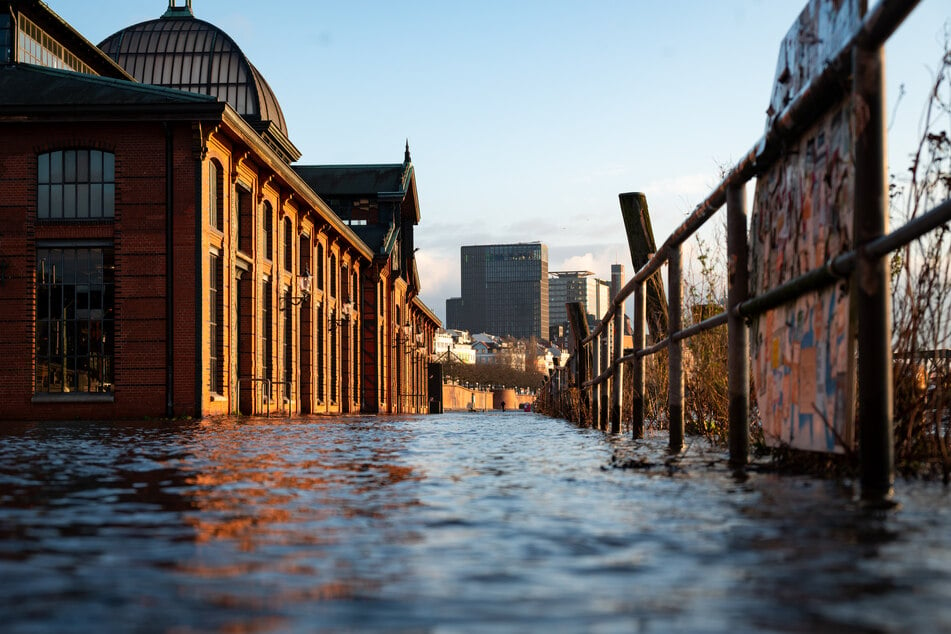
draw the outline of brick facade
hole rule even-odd
[[[107,419],[276,413],[427,412],[425,356],[415,352],[431,340],[439,321],[416,297],[417,283],[405,259],[411,243],[381,256],[348,227],[272,146],[231,107],[213,99],[136,84],[120,76],[113,80],[10,63],[0,65],[0,95],[0,321],[0,346],[7,360],[0,369],[0,419]],[[38,198],[70,194],[87,205],[110,187],[87,175],[47,178],[38,158],[57,151],[68,173],[76,151],[84,157],[106,153],[114,163],[114,211],[102,219],[43,218]],[[90,272],[100,286],[64,281],[70,259],[100,256],[105,265],[76,264],[75,269]],[[34,11],[33,20],[53,28],[70,28],[51,19],[46,6],[9,1],[11,11]],[[60,271],[48,270],[44,254],[58,257]],[[47,297],[61,297],[63,305],[50,308]],[[96,66],[109,69],[108,63],[94,58]],[[35,89],[35,100],[19,98]]]

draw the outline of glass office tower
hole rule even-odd
[[[472,332],[485,332],[496,335],[520,338],[548,338],[549,318],[548,275],[548,247],[540,242],[528,243],[466,246],[461,247],[461,286],[464,309],[461,319],[461,327]]]

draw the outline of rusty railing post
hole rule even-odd
[[[889,277],[885,257],[871,257],[865,252],[864,245],[886,233],[888,204],[884,132],[884,48],[864,49],[857,46],[853,52],[853,128],[855,132],[855,222],[854,234],[859,256],[853,280],[857,294],[858,332],[858,381],[859,447],[861,467],[861,496],[867,500],[879,500],[891,496],[894,479],[894,455],[892,417],[892,375]]]
[[[612,382],[610,423],[612,433],[616,434],[620,433],[623,407],[623,364],[617,363],[623,353],[625,303],[621,301],[614,316],[613,329],[613,347],[612,362],[616,364],[614,376]],[[616,264],[611,266],[612,272],[612,301],[616,301],[624,285],[624,265]]]
[[[609,401],[610,391],[609,387],[611,379],[606,379],[599,385],[600,403],[600,412],[599,429],[606,432],[609,428],[609,422],[610,405]],[[610,353],[610,340],[612,333],[612,323],[608,322],[600,338],[601,352],[601,356],[600,373],[608,371],[611,362]]]
[[[744,467],[748,463],[749,449],[749,400],[750,396],[749,331],[744,319],[734,313],[734,308],[748,298],[748,243],[745,186],[736,186],[728,189],[727,194],[728,317],[728,349],[729,441],[730,463],[734,468]]]
[[[644,432],[644,390],[645,384],[644,380],[645,358],[641,356],[632,361],[632,434],[634,439],[643,438]],[[634,334],[633,349],[638,351],[644,348],[645,340],[646,308],[646,295],[644,283],[636,283],[634,287]]]
[[[591,385],[590,401],[591,411],[591,425],[597,429],[601,429],[601,415],[600,384]],[[599,376],[601,372],[601,342],[599,337],[596,337],[590,344],[592,356],[593,356],[591,372],[591,378],[595,378]]]
[[[669,319],[668,323],[669,351],[668,421],[669,433],[669,450],[674,453],[678,453],[683,449],[684,435],[684,413],[683,409],[684,387],[682,356],[682,340],[673,341],[673,335],[682,329],[682,244],[677,244],[671,248],[668,257],[668,288],[669,304],[668,309]]]

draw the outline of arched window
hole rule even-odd
[[[289,402],[292,395],[292,382],[294,374],[293,361],[294,361],[293,348],[293,310],[285,310],[284,315],[283,354],[283,368],[284,398]],[[292,298],[292,292],[290,286],[285,286],[283,293],[285,298],[285,305],[290,307]]]
[[[215,160],[210,161],[209,176],[209,223],[214,229],[222,230],[224,221],[224,203],[223,199],[224,187],[224,173],[221,164]]]
[[[253,228],[254,220],[252,194],[250,190],[244,186],[239,184],[236,188],[235,193],[238,218],[237,219],[237,228],[238,248],[245,253],[251,255],[254,250],[254,242]]]
[[[284,252],[283,263],[285,271],[291,271],[293,268],[293,228],[291,220],[289,217],[285,217],[283,223],[283,248]]]
[[[329,269],[330,280],[329,283],[329,292],[332,297],[336,297],[337,293],[337,279],[339,272],[337,269],[337,262],[336,255],[331,255]]]
[[[324,288],[324,274],[325,270],[324,263],[324,248],[322,243],[318,242],[317,246],[316,263],[316,270],[315,275],[317,288],[322,291]]]
[[[273,260],[273,210],[271,204],[266,200],[263,205],[263,227],[265,247],[265,251],[264,255],[267,260]]]
[[[38,155],[37,172],[37,218],[47,220],[90,220],[114,218],[115,182],[114,168],[115,164],[114,154],[92,149],[75,149],[50,152]]]
[[[263,281],[262,296],[262,367],[261,369],[263,378],[269,381],[273,380],[273,283],[269,277],[265,277]],[[272,394],[268,393],[268,398],[272,398]]]

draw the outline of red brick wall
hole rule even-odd
[[[116,418],[166,415],[166,131],[161,123],[94,124],[93,123],[0,125],[0,258],[9,264],[0,291],[0,318],[6,326],[0,330],[0,348],[7,360],[0,368],[0,417],[29,419]],[[114,401],[110,403],[33,403],[35,241],[44,239],[110,239],[114,243],[116,296]],[[97,148],[115,153],[116,198],[114,222],[38,224],[35,219],[36,191],[36,155],[50,150],[89,147]],[[174,344],[174,390],[176,415],[195,413],[195,310],[194,249],[195,166],[190,127],[178,124],[173,135],[175,315]]]

